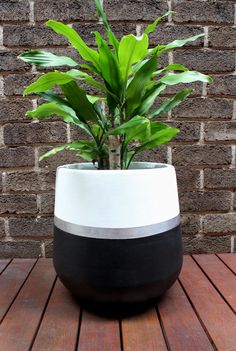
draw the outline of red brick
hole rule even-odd
[[[208,86],[207,90],[209,95],[214,95],[222,97],[223,96],[236,96],[236,75],[226,75],[224,76],[218,76],[214,77],[214,83],[209,85]]]
[[[27,0],[1,0],[0,15],[0,21],[22,21],[29,20],[29,14],[30,10],[29,3]]]
[[[226,214],[213,214],[205,215],[203,218],[203,229],[204,233],[214,235],[220,235],[227,234],[225,235],[232,234],[236,234],[236,213],[228,213]]]
[[[181,217],[181,231],[183,236],[187,236],[190,237],[195,235],[199,233],[200,229],[200,217],[199,215],[187,214],[182,214]]]
[[[36,78],[36,74],[29,74],[31,73],[23,75],[16,74],[12,74],[4,77],[4,94],[7,96],[13,96],[18,95],[22,96],[24,88],[33,82]]]
[[[227,24],[234,23],[234,6],[232,2],[226,1],[217,1],[219,0],[210,1],[188,0],[189,1],[183,0],[174,0],[173,5],[173,10],[176,12],[173,17],[175,22],[181,22],[192,23],[190,22],[213,24],[219,23],[219,24],[223,23]]]
[[[236,28],[234,27],[209,27],[208,33],[209,39],[209,45],[210,47],[227,48],[232,48],[230,49],[236,48]]]
[[[198,189],[200,185],[200,170],[189,169],[188,167],[176,167],[176,169],[178,188],[181,190],[191,190]]]
[[[40,256],[41,254],[40,242],[38,241],[33,241],[29,240],[25,241],[21,240],[19,241],[8,241],[0,242],[0,257],[3,258],[36,258]]]
[[[20,146],[21,147],[12,148],[8,148],[4,147],[0,148],[0,168],[10,167],[10,168],[14,167],[34,166],[35,163],[34,150],[32,147]]]
[[[217,211],[226,212],[230,210],[231,200],[231,191],[214,190],[216,191],[200,191],[180,192],[179,197],[180,195],[180,202],[182,211],[187,212],[202,212]]]
[[[33,108],[31,99],[24,98],[20,99],[21,98],[17,98],[15,99],[4,99],[0,100],[0,120],[1,122],[10,121],[29,121],[30,123],[31,119],[29,117],[25,116],[25,113]]]
[[[208,73],[231,72],[235,70],[235,51],[226,51],[203,49],[201,50],[178,50],[173,53],[175,63],[180,63],[186,66],[190,69]]]
[[[3,218],[0,218],[0,238],[5,237],[5,222]]]
[[[187,254],[191,254],[196,253],[194,254],[209,253],[227,253],[231,252],[231,244],[230,237],[224,236],[214,237],[210,236],[206,236],[201,238],[184,237],[183,240],[183,245],[184,253]]]
[[[187,165],[195,166],[200,165],[223,165],[231,163],[231,149],[229,146],[211,145],[187,145],[183,146],[177,145],[172,148],[172,156],[173,164],[178,165],[186,166]]]
[[[26,124],[28,125],[22,123],[8,124],[4,126],[4,141],[6,145],[35,144],[40,144],[49,142],[50,143],[67,143],[67,128],[65,123],[61,122],[45,122],[41,123],[35,122],[37,123]]]
[[[37,208],[36,195],[7,195],[4,194],[0,195],[0,214],[8,214],[6,213],[13,214],[24,214],[28,213],[32,214],[37,213]]]
[[[213,169],[207,168],[205,169],[204,170],[204,185],[206,188],[210,188],[215,189],[215,188],[222,189],[236,189],[236,169]]]
[[[172,120],[169,124],[173,127],[178,128],[180,131],[173,140],[176,141],[186,142],[193,141],[198,141],[200,138],[200,123],[192,122],[172,122]]]
[[[233,106],[234,100],[232,99],[210,98],[209,97],[205,98],[199,97],[194,98],[189,98],[184,101],[178,106],[172,110],[172,117],[176,118],[187,119],[231,119],[233,112]]]
[[[10,236],[15,237],[37,237],[35,238],[44,237],[51,237],[53,232],[53,218],[51,217],[20,217],[16,218],[9,218],[9,228]]]
[[[54,193],[45,193],[40,195],[41,209],[41,213],[46,214],[53,214],[54,210],[54,202],[55,196],[54,198]]]
[[[217,140],[222,141],[228,141],[226,140],[232,141],[236,141],[236,121],[234,122],[221,122],[220,124],[217,122],[209,122],[205,124],[204,140],[208,141],[213,141]]]

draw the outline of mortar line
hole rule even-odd
[[[1,47],[5,46],[3,44],[3,27],[4,26],[0,25],[0,47]]]
[[[172,4],[171,0],[167,0],[168,8],[169,11],[172,11]],[[171,23],[172,23],[173,19],[172,18],[172,13],[170,13],[168,17],[168,22]]]
[[[2,74],[0,77],[0,96],[4,96],[4,82]]]
[[[208,26],[205,26],[203,27],[205,35],[204,38],[204,47],[208,47],[209,41],[209,39]]]
[[[167,162],[168,164],[172,164],[172,149],[169,145],[167,148]]]
[[[33,25],[35,25],[34,10],[34,1],[29,0],[30,11],[29,14],[29,23]]]
[[[137,24],[136,27],[136,34],[138,37],[142,35],[142,25],[141,24]]]
[[[42,258],[45,258],[46,257],[45,244],[43,241],[40,245]]]
[[[233,105],[233,109],[232,120],[236,120],[236,100],[234,100]]]
[[[236,164],[236,145],[231,145],[232,158],[231,159],[231,168],[234,168]]]
[[[234,25],[236,25],[236,2],[234,5]]]
[[[230,240],[231,244],[230,242],[231,245],[230,250],[231,253],[234,253],[234,248],[235,236],[231,236]]]
[[[67,127],[67,142],[70,143],[71,141],[71,132],[70,125],[68,122]]]

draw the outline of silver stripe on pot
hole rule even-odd
[[[164,233],[176,227],[180,224],[180,215],[162,222],[154,224],[139,227],[123,228],[111,228],[93,227],[80,225],[68,222],[61,219],[55,216],[54,219],[54,223],[57,228],[67,233],[79,236],[91,238],[104,239],[132,239],[146,237],[158,234]]]

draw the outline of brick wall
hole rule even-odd
[[[141,160],[159,161],[173,163],[177,168],[182,214],[184,243],[186,252],[231,252],[235,251],[236,217],[236,170],[235,165],[236,143],[236,85],[235,54],[236,42],[235,1],[199,0],[104,0],[104,5],[113,28],[117,35],[140,32],[146,24],[165,12],[169,8],[177,12],[151,36],[151,44],[162,43],[204,32],[206,36],[189,46],[170,54],[162,59],[162,63],[173,62],[185,64],[190,68],[211,74],[214,78],[213,85],[195,84],[195,91],[189,99],[167,116],[170,123],[181,128],[181,134],[169,145],[142,155]],[[43,23],[50,18],[61,20],[74,25],[91,46],[94,42],[91,32],[99,25],[95,14],[93,0],[84,1],[80,0],[1,0],[0,11],[0,177],[0,257],[22,256],[23,257],[51,255],[54,178],[56,166],[65,163],[76,162],[77,158],[70,152],[38,163],[38,155],[52,146],[75,139],[79,132],[56,119],[38,123],[25,118],[25,112],[38,104],[36,98],[21,98],[23,87],[31,82],[37,75],[37,71],[21,61],[17,60],[17,56],[21,51],[31,48],[46,48],[56,53],[76,56],[75,52],[66,46],[66,41],[49,30],[43,27]],[[173,87],[168,94],[174,93]]]

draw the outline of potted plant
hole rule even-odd
[[[71,164],[58,167],[56,179],[54,250],[54,263],[56,271],[62,282],[83,304],[94,308],[108,306],[119,307],[142,307],[152,303],[172,285],[177,278],[182,265],[182,250],[178,196],[174,166],[168,164],[133,162],[134,157],[141,151],[157,147],[170,141],[180,130],[158,120],[159,116],[165,114],[179,104],[191,93],[191,89],[183,89],[164,102],[158,104],[158,96],[170,86],[182,83],[191,83],[196,81],[211,82],[210,77],[175,63],[158,69],[158,58],[169,50],[178,48],[199,38],[204,34],[149,48],[148,36],[162,19],[168,16],[169,12],[148,25],[141,37],[130,34],[118,40],[109,25],[99,0],[95,0],[97,11],[105,27],[107,39],[103,38],[99,32],[94,32],[97,46],[96,50],[89,48],[76,31],[69,26],[51,19],[45,24],[57,33],[66,37],[85,63],[79,64],[69,57],[59,56],[43,51],[33,51],[22,53],[20,59],[40,67],[77,67],[62,71],[46,72],[24,90],[24,95],[36,94],[47,102],[26,114],[33,118],[47,118],[53,115],[59,116],[67,123],[73,124],[84,130],[88,134],[89,140],[76,140],[71,143],[57,147],[41,156],[41,160],[64,150],[73,150],[81,157],[91,163]],[[91,97],[81,86],[81,82],[85,86],[95,88],[98,93]],[[60,93],[53,91],[55,86],[59,87]]]

